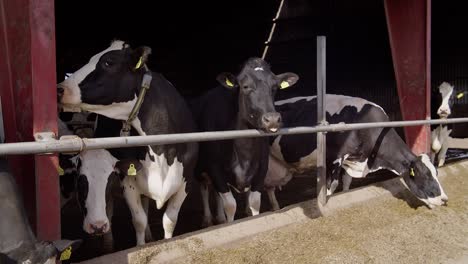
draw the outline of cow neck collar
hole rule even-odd
[[[137,100],[132,109],[127,120],[123,122],[123,124],[120,135],[123,136],[128,136],[130,135],[131,125],[137,116],[138,113],[144,100],[144,98],[151,85],[152,78],[152,74],[146,64],[144,66],[145,72],[141,83],[141,87]]]

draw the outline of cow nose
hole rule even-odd
[[[446,196],[442,196],[441,198],[441,202],[442,201],[444,205],[447,205],[448,201],[448,197]]]
[[[96,234],[96,235],[105,233],[108,224],[105,222],[95,222],[97,223],[90,224],[91,229],[92,229],[94,234]]]
[[[450,115],[451,111],[450,113],[450,109],[444,108],[440,108],[438,112],[438,115],[442,115],[446,116]]]
[[[281,116],[279,113],[275,112],[269,112],[271,113],[267,113],[262,116],[262,122],[265,129],[270,132],[277,132],[280,126],[281,120]]]

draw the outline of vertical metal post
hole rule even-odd
[[[325,111],[326,99],[326,37],[325,36],[318,36],[317,39],[317,121],[320,126],[326,124],[326,113]],[[326,134],[323,132],[318,132],[317,135],[317,201],[319,206],[322,206],[326,204]]]
[[[430,118],[430,90],[431,78],[430,74],[431,50],[431,0],[414,0],[410,1],[400,0],[385,0],[384,3],[388,30],[396,81],[399,97],[401,111],[403,120],[418,120]],[[415,154],[427,153],[430,149],[430,126],[404,127],[406,142]]]

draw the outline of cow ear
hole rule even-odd
[[[220,84],[229,89],[233,89],[238,87],[238,85],[237,78],[232,74],[227,72],[223,72],[218,75],[216,79]]]
[[[277,78],[279,83],[280,89],[285,89],[293,85],[299,80],[299,76],[297,74],[290,72],[286,72],[288,73],[284,73],[276,75]]]
[[[61,261],[65,261],[70,259],[73,252],[81,245],[82,241],[83,240],[56,240],[58,241],[53,241],[52,243],[56,250],[58,254],[57,255],[57,259]]]
[[[132,56],[132,63],[131,61],[132,69],[135,71],[140,69],[147,63],[148,59],[148,57],[151,53],[151,48],[146,46],[141,46],[134,50]]]
[[[468,93],[467,91],[463,91],[465,92],[461,92],[457,93],[456,98],[459,99],[463,98],[465,95],[466,94]]]

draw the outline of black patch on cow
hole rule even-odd
[[[85,175],[80,174],[77,179],[76,187],[77,191],[77,195],[78,203],[83,214],[85,215],[87,214],[87,210],[85,205],[89,189],[89,183]]]

